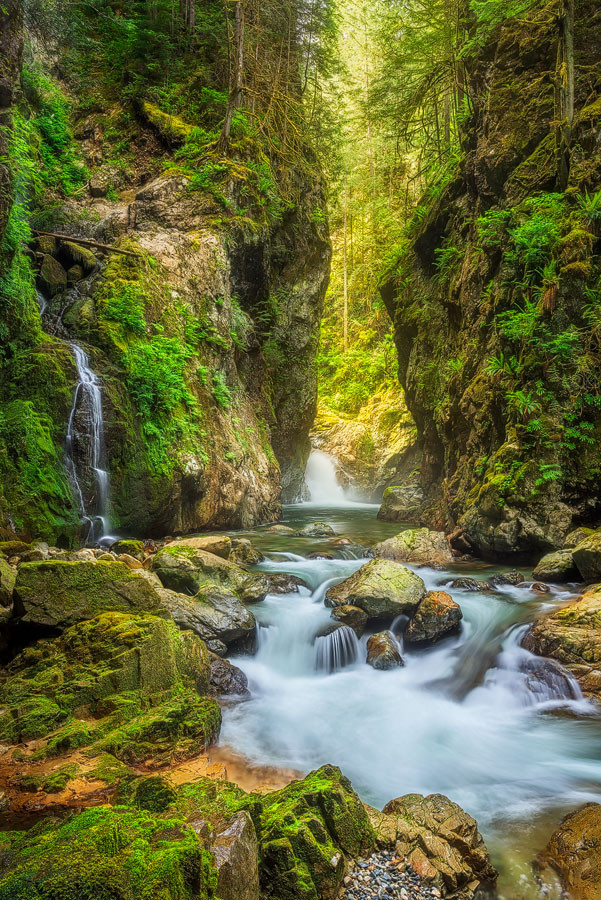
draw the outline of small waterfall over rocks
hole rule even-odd
[[[68,342],[73,351],[79,378],[68,423],[66,447],[68,468],[78,499],[83,520],[88,526],[86,543],[100,542],[107,539],[109,528],[109,476],[104,466],[105,450],[101,387],[98,377],[90,367],[88,356],[82,348],[73,342]],[[76,454],[76,447],[84,439],[86,443],[85,454]],[[85,425],[85,434],[78,430],[78,423]],[[83,461],[77,460],[80,455],[85,456]]]
[[[354,630],[348,626],[342,626],[329,634],[318,637],[315,641],[315,663],[318,671],[329,673],[337,671],[357,661],[359,657],[360,644]]]
[[[345,491],[338,481],[336,465],[332,457],[319,450],[313,450],[309,457],[305,474],[305,480],[311,503],[315,502],[322,505],[339,504],[345,502]]]

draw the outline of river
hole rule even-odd
[[[358,549],[337,548],[328,540],[274,534],[259,528],[248,535],[267,557],[257,569],[301,576],[310,587],[289,595],[270,595],[253,609],[260,625],[256,655],[235,659],[250,680],[251,699],[225,709],[221,741],[245,755],[251,763],[284,767],[304,773],[326,762],[339,765],[364,800],[380,808],[390,799],[410,792],[446,794],[476,818],[501,874],[499,896],[506,899],[535,897],[529,863],[565,812],[601,795],[601,721],[593,704],[582,698],[574,681],[552,688],[536,676],[541,663],[518,645],[525,626],[542,612],[566,603],[575,594],[554,586],[551,594],[539,595],[524,587],[504,587],[494,594],[450,590],[464,612],[461,633],[427,649],[404,648],[405,667],[378,672],[365,663],[365,635],[356,662],[330,674],[317,667],[315,637],[331,620],[323,601],[328,585],[349,576],[365,563]],[[378,521],[377,506],[348,502],[339,496],[328,506],[311,503],[287,507],[283,523],[296,528],[320,520],[365,548],[401,530],[399,526]],[[443,571],[414,567],[430,589],[446,584],[459,573],[481,579],[506,569],[474,561]],[[335,559],[306,559],[315,550],[331,553]]]

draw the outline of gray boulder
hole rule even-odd
[[[152,563],[152,571],[156,573],[164,587],[170,590],[191,595],[195,595],[207,581],[226,588],[233,592],[241,599],[247,602],[257,602],[264,599],[269,590],[269,582],[264,575],[251,573],[232,562],[200,549],[179,542],[169,545],[154,556]]]
[[[556,582],[566,582],[575,580],[579,578],[579,573],[575,564],[572,550],[568,549],[563,549],[547,554],[541,559],[533,571],[533,578],[536,580]]]
[[[164,588],[158,590],[163,606],[169,613],[173,620],[180,628],[192,631],[201,637],[213,652],[219,653],[223,645],[227,646],[254,633],[256,626],[256,621],[254,616],[238,597],[226,588],[207,582],[193,598]]]
[[[417,528],[404,531],[395,536],[375,545],[370,551],[370,556],[401,562],[406,562],[418,565],[425,565],[435,567],[443,567],[453,562],[453,557],[444,533],[431,531],[426,528]]]

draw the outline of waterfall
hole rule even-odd
[[[307,465],[305,476],[307,488],[312,502],[317,502],[323,505],[339,504],[345,501],[345,493],[343,487],[338,483],[335,462],[331,457],[319,450],[312,450]]]
[[[78,344],[68,342],[73,351],[79,377],[68,422],[66,447],[68,467],[76,492],[83,520],[88,526],[86,543],[97,542],[107,538],[109,525],[109,474],[103,467],[105,453],[104,438],[104,425],[101,389],[99,379],[90,367],[88,356]],[[87,446],[86,457],[86,467],[79,473],[75,455],[76,417],[81,409],[85,417]],[[95,490],[91,500],[86,500],[81,480],[85,475],[85,468],[92,472]]]
[[[43,316],[48,304],[48,302],[42,293],[37,288],[35,291],[36,297],[36,301],[38,305],[40,313],[40,317]]]
[[[318,671],[329,673],[335,672],[357,661],[359,654],[360,645],[354,630],[348,626],[342,626],[328,635],[318,637],[315,642],[315,664]]]

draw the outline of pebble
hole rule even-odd
[[[402,872],[402,861],[393,853],[380,852],[372,854],[368,859],[357,861],[355,869],[347,874],[343,881],[344,886],[339,896],[340,900],[438,900],[442,893],[436,888],[425,883],[408,867]]]

